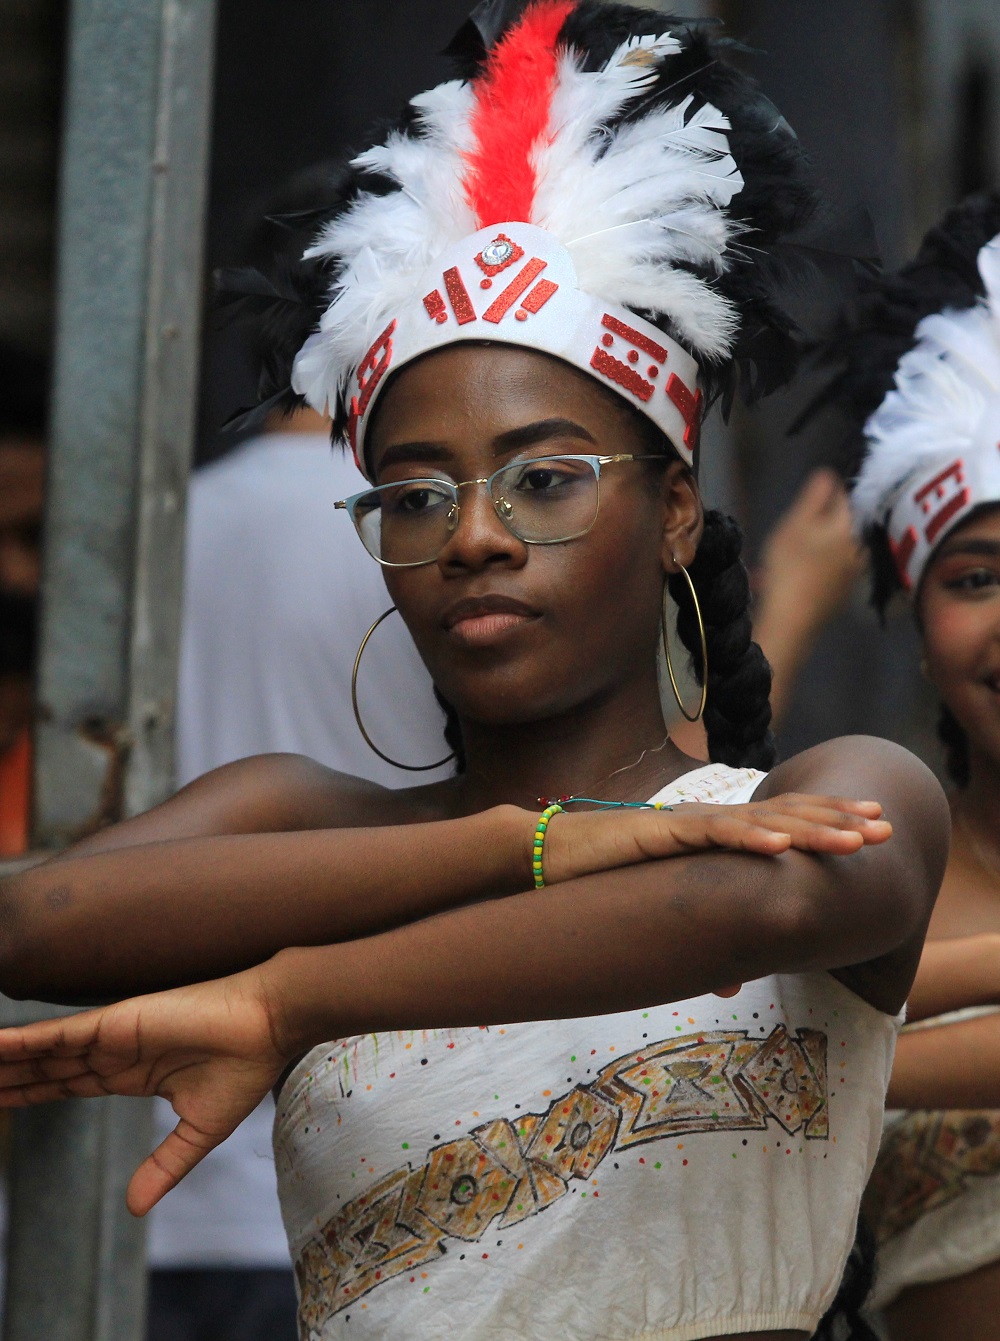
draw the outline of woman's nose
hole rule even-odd
[[[527,556],[527,545],[512,533],[501,519],[490,495],[481,481],[474,481],[461,489],[450,536],[438,557],[439,564],[444,568],[480,568],[492,563],[502,562],[516,566],[524,562]],[[509,516],[512,508],[502,499],[498,507]]]

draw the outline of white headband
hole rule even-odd
[[[894,387],[864,427],[870,448],[853,493],[853,505],[861,526],[885,525],[901,583],[907,591],[916,590],[931,555],[947,534],[983,504],[1000,501],[1000,238],[995,238],[980,250],[978,264],[986,296],[969,309],[932,314],[916,325],[916,345],[899,360]]]
[[[521,222],[485,228],[445,250],[425,272],[410,301],[394,313],[351,377],[349,435],[359,468],[371,478],[364,448],[366,428],[388,375],[430,351],[465,341],[491,341],[547,352],[605,383],[651,419],[669,439],[687,465],[692,465],[701,411],[697,363],[677,342],[620,304],[604,301],[581,290],[570,252],[543,229]],[[312,401],[326,396],[329,358],[322,331],[309,338],[294,362],[293,387]]]

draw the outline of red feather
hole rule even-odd
[[[561,28],[577,0],[538,0],[497,44],[475,86],[477,96],[470,123],[476,146],[466,157],[469,167],[465,184],[467,197],[481,228],[506,222],[530,222],[537,180],[529,155],[547,127],[557,68],[556,45]]]

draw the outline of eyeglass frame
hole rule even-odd
[[[571,535],[550,540],[529,540],[518,535],[499,511],[498,501],[491,499],[496,516],[510,533],[522,543],[534,545],[562,544],[586,536],[596,523],[600,508],[600,481],[601,469],[604,465],[624,462],[657,461],[669,464],[671,457],[664,453],[640,454],[624,453],[605,455],[581,453],[560,453],[542,457],[510,461],[487,476],[456,482],[438,477],[415,477],[372,487],[333,503],[336,510],[346,510],[367,553],[383,567],[400,568],[424,566],[435,562],[458,526],[458,520],[436,554],[428,559],[403,563],[393,563],[373,554],[365,543],[355,516],[355,509],[360,500],[374,492],[410,484],[431,484],[444,485],[455,492],[454,508],[460,514],[459,489],[471,485],[491,485],[495,477],[516,466],[528,467],[550,461],[569,460],[586,461],[593,468],[598,494],[594,516],[587,528]]]

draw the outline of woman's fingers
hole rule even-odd
[[[815,807],[871,818],[879,818],[883,813],[883,807],[878,801],[836,796],[817,795],[796,793],[784,793],[763,803],[749,802],[750,807],[759,804],[766,804],[768,809],[796,812],[804,808]]]
[[[87,1073],[91,1068],[85,1059],[77,1057],[54,1057],[45,1055],[20,1062],[0,1063],[0,1095],[5,1090],[53,1080],[67,1080]]]
[[[818,804],[783,807],[769,802],[736,807],[701,805],[680,805],[657,825],[666,847],[671,838],[683,844],[729,845],[733,843],[740,847],[763,845],[759,850],[769,850],[768,837],[785,836],[791,845],[811,850],[852,851],[865,844],[884,842],[892,833],[891,825],[887,821],[869,818]]]
[[[0,1108],[14,1108],[75,1098],[88,1098],[105,1097],[120,1090],[110,1088],[103,1077],[89,1070],[82,1074],[60,1079],[50,1079],[28,1082],[0,1090]]]
[[[610,809],[557,816],[548,828],[543,861],[548,884],[596,871],[606,870],[640,861],[661,859],[713,849],[725,849],[775,856],[790,849],[835,855],[851,855],[863,846],[883,843],[892,835],[891,825],[882,818],[882,806],[876,801],[788,793],[765,801],[729,806],[716,803],[682,803],[669,810],[639,809]]]
[[[200,1131],[183,1118],[175,1128],[138,1168],[130,1181],[126,1196],[127,1209],[135,1216],[143,1216],[187,1175],[207,1154],[225,1139],[225,1135],[216,1136]]]

